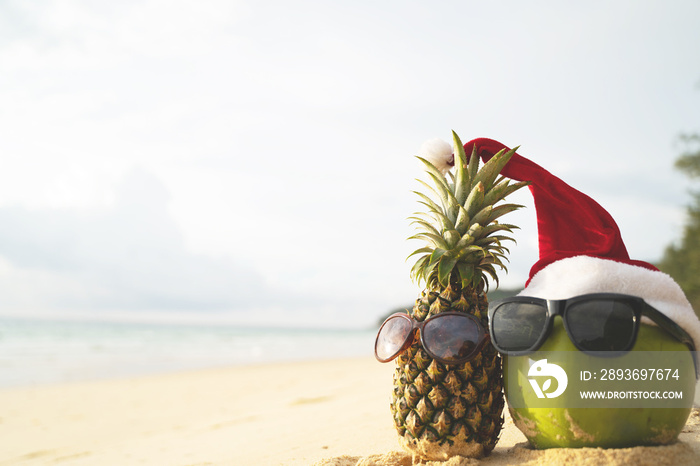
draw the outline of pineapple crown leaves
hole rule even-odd
[[[525,182],[513,182],[499,174],[518,148],[500,151],[480,168],[480,159],[474,149],[468,161],[460,138],[453,132],[453,154],[440,154],[441,158],[454,157],[454,171],[448,171],[449,163],[433,158],[435,164],[426,157],[416,157],[421,161],[432,184],[417,180],[426,188],[427,193],[413,191],[420,198],[419,203],[426,208],[424,212],[418,212],[409,218],[418,232],[409,238],[425,241],[425,245],[411,253],[408,257],[419,256],[411,270],[411,277],[418,282],[424,281],[429,288],[447,287],[451,284],[458,284],[462,287],[488,287],[487,275],[498,284],[496,266],[505,271],[508,251],[502,242],[515,240],[509,234],[518,226],[497,222],[500,217],[523,206],[515,204],[497,204],[515,191],[529,184]],[[445,152],[444,146],[439,146],[441,152]]]

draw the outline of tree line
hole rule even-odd
[[[667,247],[658,265],[659,269],[667,273],[677,281],[685,293],[696,313],[700,316],[700,190],[696,187],[690,192],[691,200],[687,208],[687,216],[680,241]],[[700,132],[690,134],[681,134],[679,139],[685,148],[675,162],[675,167],[696,183],[700,178]]]

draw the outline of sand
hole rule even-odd
[[[380,364],[368,358],[306,362],[206,370],[136,378],[0,390],[0,465],[316,465],[336,466],[411,465],[411,458],[400,450],[388,408],[393,364]],[[700,464],[700,417],[695,410],[678,442],[672,446],[613,450],[591,449],[562,449],[535,451],[528,449],[525,440],[509,418],[496,450],[487,458],[480,460],[456,458],[435,466],[534,464]]]

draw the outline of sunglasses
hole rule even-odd
[[[375,356],[377,360],[384,363],[393,360],[408,348],[415,340],[416,332],[420,332],[420,342],[428,355],[439,362],[447,365],[464,363],[474,358],[488,341],[489,337],[483,326],[477,318],[472,315],[454,312],[445,312],[434,315],[422,322],[418,322],[405,313],[396,313],[387,318],[379,329],[375,342]]]
[[[602,352],[629,352],[633,347],[637,338],[642,316],[646,316],[672,336],[689,347],[695,360],[695,346],[689,334],[669,318],[638,297],[611,293],[599,293],[579,296],[563,300],[548,300],[537,298],[516,296],[491,303],[489,307],[489,327],[491,340],[496,349],[503,354],[518,356],[528,354],[540,348],[551,332],[554,316],[562,317],[564,327],[574,346],[581,351],[598,356],[617,356],[617,354],[606,354]]]

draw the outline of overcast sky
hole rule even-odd
[[[680,132],[700,131],[700,2],[692,1],[493,2],[212,0],[182,1],[17,0],[0,2],[0,315],[30,315],[198,319],[301,325],[369,325],[389,309],[411,303],[421,289],[410,281],[407,254],[420,245],[404,240],[413,233],[406,218],[420,206],[411,192],[421,169],[414,157],[423,141],[436,137],[448,140],[453,129],[465,140],[489,136],[513,147],[601,203],[617,219],[632,258],[653,261],[680,235],[689,185],[672,163],[682,149],[675,140]],[[537,257],[535,214],[528,192],[515,199],[530,206],[506,220],[521,225],[503,286],[521,287]]]

